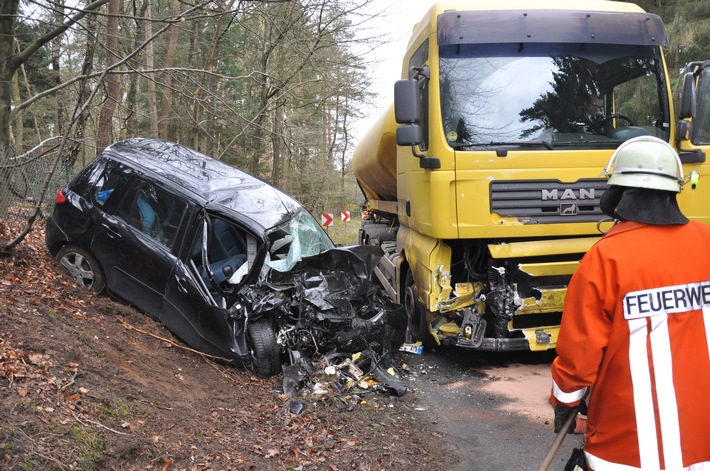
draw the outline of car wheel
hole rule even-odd
[[[98,293],[102,292],[105,287],[105,276],[96,258],[86,250],[80,247],[72,245],[66,245],[58,253],[56,258],[65,269],[69,271],[70,276],[80,285]]]
[[[405,343],[413,343],[420,341],[425,345],[430,345],[430,335],[428,330],[426,314],[422,305],[417,301],[414,286],[414,281],[411,271],[408,271],[405,282],[405,297],[404,304],[407,317],[407,325],[405,339]]]
[[[266,319],[262,319],[248,324],[248,330],[251,353],[251,359],[252,367],[256,374],[261,377],[269,377],[278,373],[281,369],[280,357],[275,334],[271,323]]]

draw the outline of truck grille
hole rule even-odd
[[[595,222],[605,217],[599,206],[599,201],[607,186],[606,179],[583,179],[573,183],[565,183],[558,180],[508,181],[492,181],[490,185],[490,192],[491,212],[507,217],[516,217],[522,222],[528,224],[546,224],[580,222]]]

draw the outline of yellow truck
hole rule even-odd
[[[630,3],[607,1],[502,1],[494,2],[444,2],[433,5],[413,30],[403,61],[402,78],[394,83],[394,103],[361,139],[353,154],[352,169],[364,194],[367,214],[360,231],[360,243],[380,245],[385,253],[375,273],[393,301],[404,304],[408,315],[407,341],[451,345],[482,351],[543,350],[555,348],[568,281],[585,253],[612,224],[598,208],[607,180],[600,174],[621,142],[648,134],[666,140],[678,150],[686,174],[695,177],[678,199],[686,216],[710,224],[710,185],[697,184],[695,178],[707,173],[706,148],[710,143],[710,118],[705,121],[710,80],[704,77],[707,63],[692,63],[682,81],[682,94],[675,112],[663,50],[669,42],[662,19]],[[679,263],[692,263],[692,248],[677,247]]]

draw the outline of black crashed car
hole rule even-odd
[[[57,193],[55,206],[46,224],[46,244],[50,252],[78,283],[96,292],[105,291],[158,320],[189,345],[205,353],[247,365],[263,377],[280,372],[282,363],[332,350],[356,352],[368,348],[383,354],[403,342],[404,314],[400,306],[391,303],[378,286],[369,281],[382,252],[372,246],[336,247],[315,219],[296,200],[263,181],[187,147],[155,139],[136,138],[112,144]]]

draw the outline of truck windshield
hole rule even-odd
[[[441,109],[445,134],[450,145],[455,148],[516,147],[550,149],[576,147],[611,148],[632,137],[650,135],[667,139],[670,127],[668,97],[659,48],[646,46],[595,44],[516,44],[445,45],[440,47],[440,81]]]

